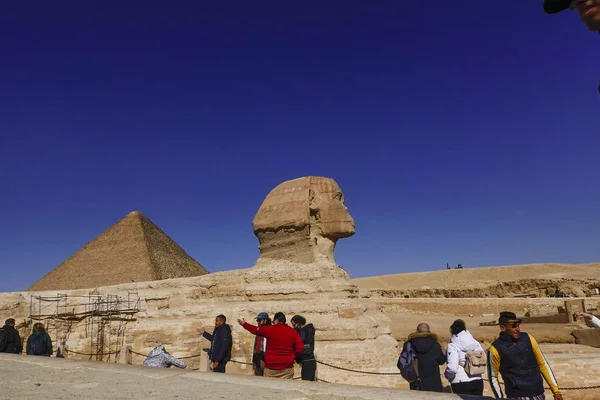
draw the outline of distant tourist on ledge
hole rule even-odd
[[[507,398],[529,400],[545,400],[542,375],[548,384],[554,396],[554,400],[563,400],[559,390],[557,382],[552,371],[536,341],[532,336],[520,331],[520,325],[522,320],[517,318],[513,312],[500,312],[499,323],[501,331],[500,336],[488,349],[488,359],[487,372],[495,398],[505,398],[498,382],[498,374],[502,374]]]
[[[45,356],[49,357],[53,354],[52,341],[50,337],[46,332],[43,323],[35,323],[33,329],[33,333],[29,337],[27,341],[26,348],[26,355]]]
[[[186,364],[185,362],[174,357],[168,353],[163,345],[158,345],[151,350],[146,358],[143,363],[143,366],[150,367],[169,368],[173,365],[179,368],[186,368]]]
[[[587,323],[592,325],[598,328],[600,328],[600,319],[591,314],[586,313],[582,312],[576,312],[575,315],[577,319],[582,319]]]
[[[15,329],[15,319],[10,318],[5,321],[5,325],[0,329],[0,352],[4,353],[8,353],[19,354],[22,352],[22,345],[21,338],[19,334],[18,330]]]

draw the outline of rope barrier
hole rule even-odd
[[[132,350],[133,349],[128,349],[129,352],[133,354],[145,357],[148,355],[140,353],[139,353]]]
[[[559,387],[560,391],[568,391],[581,390],[585,390],[600,389],[600,385],[595,385],[597,386],[592,386],[572,387]],[[490,380],[486,378],[482,378],[482,380],[489,382],[490,382]],[[544,390],[550,391],[551,389],[548,387],[544,387]],[[497,382],[502,385],[504,385],[504,382]]]
[[[333,365],[320,361],[317,360],[317,363],[337,369],[338,369],[350,372],[360,373],[374,375],[402,375],[399,373],[384,373],[368,371],[354,370],[338,366]]]
[[[373,375],[390,376],[397,375],[401,375],[400,373],[390,372],[377,372],[369,371],[355,370],[334,365],[321,361],[315,361],[319,364],[327,366],[332,368],[350,372]],[[560,391],[588,390],[600,389],[600,385],[593,386],[571,387],[561,387]],[[254,365],[250,363],[234,360],[230,360],[230,362],[238,364],[249,365]],[[200,354],[183,357],[179,357],[179,359],[186,359],[198,357],[200,356]],[[127,349],[132,353],[137,355],[146,357],[146,355],[141,353],[136,352],[131,349]],[[332,383],[322,379],[318,379],[319,382]],[[72,352],[72,353],[84,355],[90,355],[80,353]],[[489,379],[481,378],[485,381],[489,382]],[[545,386],[544,390],[549,390],[551,389]],[[503,384],[503,381],[498,383]],[[296,379],[301,379],[299,378],[293,378]]]
[[[229,362],[240,364],[247,365],[253,365],[252,363],[242,362],[243,361],[230,360]]]
[[[202,355],[200,354],[195,354],[197,355],[193,355],[182,357],[176,357],[179,359],[189,359],[199,357]],[[240,364],[248,365],[252,365],[252,363],[250,363],[234,360],[230,360],[229,362]],[[137,355],[145,357],[148,355],[140,353],[134,351],[131,349],[129,349],[130,352]]]
[[[93,353],[89,354],[77,352],[73,350],[65,349],[65,352],[79,355],[91,357],[94,356],[98,356],[102,355],[103,356],[108,355],[119,354],[120,352],[121,351],[111,352],[104,352],[100,354],[101,353]]]
[[[199,357],[202,355],[198,354],[197,355],[193,355],[182,357],[178,357],[178,359],[189,359]]]

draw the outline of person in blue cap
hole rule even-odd
[[[264,357],[266,349],[267,338],[256,335],[254,343],[253,350],[252,362],[255,376],[263,376],[265,366]],[[271,320],[266,312],[260,312],[256,318],[257,323],[258,327],[272,324]]]

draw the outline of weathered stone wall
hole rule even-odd
[[[141,299],[140,308],[133,321],[124,323],[124,333],[119,348],[131,345],[134,351],[145,354],[157,344],[163,344],[176,356],[198,355],[209,343],[196,332],[196,327],[205,326],[211,331],[215,316],[222,313],[226,315],[233,330],[234,343],[233,354],[234,360],[250,362],[253,337],[236,323],[236,318],[246,318],[250,323],[259,312],[266,311],[271,315],[280,310],[290,318],[295,314],[301,314],[318,329],[316,351],[319,358],[344,367],[384,372],[394,371],[397,354],[397,342],[390,334],[389,319],[380,311],[378,306],[358,298],[357,289],[349,280],[346,272],[338,267],[332,268],[330,264],[297,265],[282,262],[275,265],[223,272],[198,277],[128,284],[97,288],[99,293],[126,296],[128,292],[136,292]],[[0,293],[0,318],[15,317],[22,334],[25,338],[30,330],[28,320],[32,296],[55,296],[57,292]],[[79,322],[73,322],[65,342],[68,350],[86,354],[96,352],[90,346],[89,317]],[[78,296],[89,295],[89,290],[62,291],[72,297],[68,309],[72,312],[79,312],[82,306],[77,306]],[[331,379],[342,381],[353,381],[342,371],[322,372]],[[252,373],[248,366],[233,363],[228,367],[231,372]],[[117,322],[112,322],[112,340],[105,339],[111,351],[116,350],[115,333]],[[48,321],[50,335],[55,339],[61,334],[53,331],[52,317]],[[192,367],[198,367],[199,357],[191,360]],[[141,363],[143,357],[134,355],[134,363]],[[71,357],[87,358],[71,354]]]
[[[371,298],[370,301],[379,305],[386,314],[409,313],[427,315],[447,315],[456,317],[474,315],[489,315],[491,319],[496,316],[502,311],[511,310],[520,316],[533,317],[554,315],[560,312],[564,312],[564,305],[566,298],[443,298]],[[600,297],[584,298],[586,310],[594,312],[600,308]]]
[[[165,344],[170,352],[179,357],[197,354],[209,344],[194,331],[197,326],[212,326],[216,314],[224,313],[232,324],[234,341],[233,358],[238,361],[249,362],[253,338],[234,321],[238,316],[251,320],[259,311],[282,311],[290,316],[296,313],[303,315],[317,327],[316,355],[320,361],[350,369],[384,373],[397,373],[396,362],[399,349],[396,341],[390,335],[389,318],[380,310],[385,310],[393,318],[393,312],[422,312],[424,316],[447,312],[450,317],[459,317],[468,313],[494,313],[507,307],[531,310],[535,315],[546,313],[561,304],[560,300],[551,300],[549,307],[538,299],[493,299],[480,300],[455,299],[449,305],[447,299],[425,299],[399,299],[392,305],[356,297],[356,288],[344,279],[344,271],[293,269],[285,268],[286,273],[273,276],[271,271],[252,268],[185,279],[176,279],[99,288],[99,293],[127,295],[127,291],[136,291],[142,299],[141,310],[132,322],[127,323],[122,348],[130,344],[134,351],[145,354],[156,344]],[[565,344],[542,344],[543,349],[562,387],[600,385],[600,350],[584,346]],[[318,377],[325,381],[369,386],[407,388],[406,382],[398,375],[374,375],[349,372],[319,364]],[[15,317],[25,339],[29,328],[26,323],[29,312],[31,295],[56,295],[55,291],[31,293],[0,293],[0,318]],[[67,343],[68,349],[83,353],[90,352],[85,320],[73,325]],[[587,399],[600,398],[598,391],[569,391],[567,399]],[[251,375],[253,370],[247,365],[232,363],[228,365],[228,373]],[[199,368],[200,357],[187,360],[191,368]],[[72,296],[87,295],[89,291],[80,290],[68,292]],[[133,364],[141,364],[144,357],[133,355]],[[83,359],[87,357],[70,354],[70,358]],[[585,299],[595,305],[596,299]]]

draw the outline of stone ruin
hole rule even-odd
[[[251,361],[253,336],[235,323],[235,319],[242,317],[251,322],[259,312],[266,311],[271,315],[280,310],[290,317],[295,314],[304,315],[316,328],[316,356],[325,362],[343,367],[378,372],[396,372],[397,342],[391,335],[390,321],[378,305],[358,296],[358,289],[350,280],[349,274],[335,263],[334,250],[337,241],[355,233],[354,221],[346,209],[342,192],[333,179],[320,177],[304,177],[281,183],[267,195],[253,222],[254,231],[259,240],[260,256],[253,267],[182,278],[133,282],[95,288],[94,295],[109,299],[137,299],[134,308],[130,305],[119,312],[108,310],[101,327],[95,326],[86,316],[92,305],[76,299],[89,299],[90,289],[61,290],[61,312],[37,312],[43,299],[54,299],[58,292],[50,291],[0,294],[0,318],[15,317],[25,338],[30,330],[30,324],[42,320],[48,327],[53,339],[62,337],[72,358],[87,359],[97,357],[99,345],[105,354],[123,354],[127,346],[144,355],[157,344],[165,344],[169,351],[177,357],[196,355],[209,344],[195,332],[195,328],[201,326],[212,327],[215,315],[225,314],[233,329],[234,344],[233,359],[239,362],[228,365],[228,372],[252,375],[252,368],[241,363]],[[350,375],[341,370],[319,366],[317,373],[320,379],[342,383],[395,386],[389,377],[360,374]],[[130,304],[124,300],[99,300],[98,304]],[[133,353],[133,364],[141,364],[143,357]],[[199,367],[200,358],[191,358],[191,368]],[[57,319],[70,319],[70,324],[58,324]],[[95,308],[90,315],[99,315]]]

